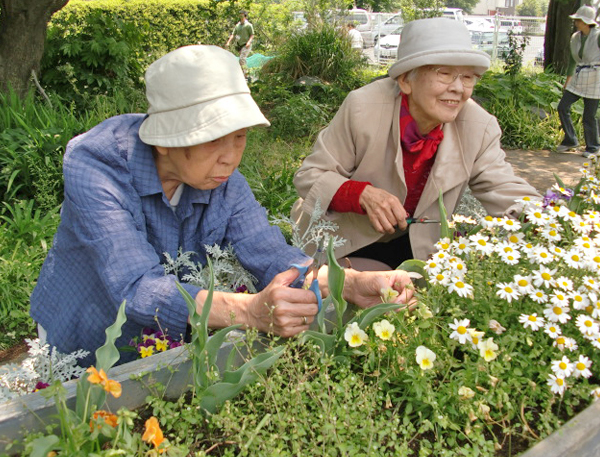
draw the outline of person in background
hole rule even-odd
[[[562,128],[564,132],[564,139],[556,148],[556,152],[566,152],[578,146],[578,141],[574,126],[570,116],[571,106],[582,97],[584,102],[583,123],[584,137],[586,145],[585,151],[581,154],[586,158],[597,154],[600,149],[600,141],[596,114],[600,99],[600,31],[597,27],[595,9],[589,6],[581,6],[575,14],[568,16],[574,20],[574,24],[577,30],[572,36],[570,42],[570,60],[563,95],[557,108]]]
[[[348,34],[351,41],[351,48],[362,52],[363,46],[363,39],[361,34],[355,27],[354,23],[351,22],[347,24]]]
[[[308,265],[312,260],[298,249],[288,245],[278,227],[269,225],[265,210],[259,205],[243,175],[237,169],[245,148],[248,128],[270,125],[253,99],[235,55],[219,47],[197,45],[173,50],[150,65],[145,75],[149,114],[128,114],[112,117],[70,141],[64,158],[64,200],[61,212],[61,222],[31,297],[31,317],[40,325],[40,334],[47,333],[47,342],[65,354],[80,349],[93,352],[104,343],[106,328],[114,322],[120,303],[125,299],[127,319],[116,347],[125,346],[146,327],[156,328],[156,321],[171,337],[185,336],[188,319],[187,304],[175,285],[181,278],[164,272],[166,254],[175,259],[180,251],[193,253],[191,260],[206,266],[206,247],[216,245],[224,249],[231,245],[240,263],[258,280],[256,294],[214,292],[208,325],[216,329],[237,323],[288,338],[308,329],[318,310],[315,293],[301,288],[305,279],[292,264]],[[344,294],[348,301],[364,308],[379,303],[382,288],[392,287],[400,293],[397,301],[406,303],[412,295],[409,276],[405,272],[391,271],[373,276],[347,268]],[[195,300],[200,314],[208,292],[191,284],[182,285]],[[317,272],[323,296],[328,295],[326,265]],[[136,356],[126,352],[120,361]],[[82,364],[94,361],[91,354]]]
[[[247,12],[243,10],[240,13],[240,19],[228,39],[225,47],[229,47],[232,42],[239,57],[239,63],[243,70],[246,77],[247,75],[247,71],[246,62],[252,48],[252,42],[254,38],[254,29],[252,24],[247,19]]]
[[[409,22],[402,31],[398,59],[388,71],[389,77],[375,81],[349,94],[329,125],[320,132],[312,151],[295,175],[294,183],[301,197],[293,207],[292,216],[302,228],[306,227],[316,204],[327,211],[325,217],[338,225],[337,235],[347,240],[346,244],[336,250],[336,258],[348,257],[353,267],[360,270],[394,269],[405,260],[413,258],[425,260],[435,250],[434,245],[440,238],[440,224],[408,224],[407,217],[439,219],[438,199],[440,192],[449,215],[453,213],[467,187],[492,216],[516,215],[521,209],[514,200],[525,197],[541,198],[535,189],[514,173],[500,145],[501,132],[497,120],[470,98],[475,85],[491,63],[486,52],[473,50],[468,30],[461,22],[444,18],[433,18]]]

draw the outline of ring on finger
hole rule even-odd
[[[303,321],[303,324],[306,325],[308,324],[308,320],[306,316],[304,316],[302,317]]]

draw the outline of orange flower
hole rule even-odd
[[[103,410],[99,410],[94,412],[91,420],[90,421],[90,431],[94,432],[94,422],[99,429],[100,425],[97,419],[102,418],[106,424],[110,425],[113,428],[117,426],[117,417],[116,415]]]
[[[145,431],[142,437],[143,440],[154,445],[156,450],[164,440],[164,437],[159,425],[158,420],[154,416],[145,421]]]
[[[99,384],[103,387],[105,391],[111,394],[116,398],[120,397],[122,393],[122,388],[119,382],[109,379],[102,368],[99,372],[95,367],[91,366],[86,371],[91,374],[88,377],[88,381],[93,384]]]

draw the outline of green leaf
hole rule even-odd
[[[212,385],[200,393],[201,397],[200,404],[202,408],[211,413],[215,413],[220,405],[239,394],[248,384],[255,382],[257,378],[268,370],[282,354],[285,348],[281,346],[260,355],[250,360],[237,370],[232,372],[228,371],[223,374],[223,381]]]
[[[345,273],[343,268],[338,263],[334,253],[333,244],[333,238],[329,239],[327,252],[328,260],[328,280],[329,292],[335,307],[337,320],[337,327],[339,330],[342,326],[342,319],[347,307],[347,303],[343,297],[343,293],[345,278]]]
[[[333,335],[308,330],[301,334],[300,340],[303,344],[308,342],[313,343],[319,346],[321,350],[322,355],[331,354],[334,348],[337,341],[337,338]]]
[[[56,447],[60,440],[57,436],[53,435],[49,435],[47,436],[41,437],[34,440],[31,444],[32,448],[31,457],[45,457]]]
[[[208,369],[216,368],[216,361],[220,348],[228,334],[233,330],[234,330],[239,328],[243,326],[240,324],[236,324],[220,330],[213,334],[208,340],[205,346],[205,350],[207,354],[207,360],[209,365]]]
[[[106,337],[105,344],[96,350],[96,367],[98,370],[102,369],[106,372],[116,364],[120,357],[119,351],[115,345],[115,341],[122,335],[122,327],[127,321],[125,310],[126,301],[124,300],[120,305],[115,322],[105,330]]]
[[[454,231],[450,227],[448,222],[447,213],[443,200],[443,195],[440,189],[439,194],[438,201],[440,217],[441,232],[440,233],[441,238],[447,238],[453,241],[454,237]]]
[[[555,173],[553,173],[553,175],[558,185],[563,188],[566,188],[566,186],[559,176]]]
[[[420,274],[423,278],[412,278],[412,281],[415,286],[419,288],[426,289],[428,285],[428,274],[425,269],[426,262],[419,259],[410,259],[405,261],[395,269],[402,270],[408,272],[412,272]]]
[[[402,305],[395,304],[389,303],[383,303],[367,309],[359,315],[355,317],[346,324],[349,325],[356,321],[359,327],[363,330],[380,316],[391,311],[395,311],[401,308]]]

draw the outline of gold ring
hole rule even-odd
[[[306,316],[303,316],[303,321],[304,325],[307,325],[308,324],[308,320]]]

